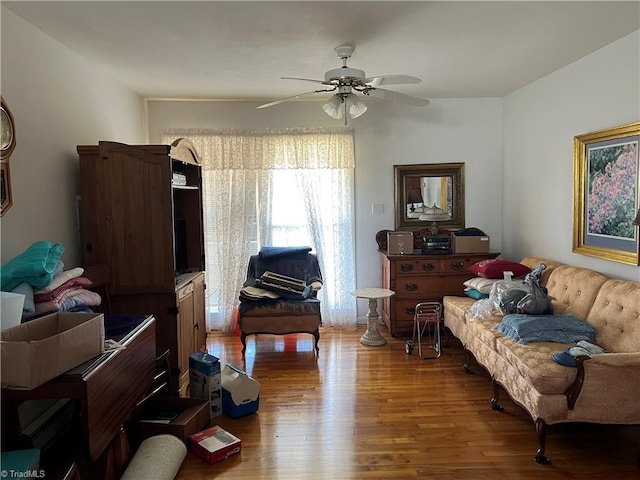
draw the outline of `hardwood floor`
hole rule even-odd
[[[393,338],[381,327],[389,343],[380,347],[365,347],[357,341],[365,330],[363,326],[349,329],[330,328],[321,330],[319,357],[314,356],[312,335],[254,336],[248,338],[246,363],[242,361],[240,339],[236,336],[209,336],[207,349],[220,360],[243,368],[261,384],[260,405],[256,414],[236,419],[220,416],[213,421],[242,439],[242,452],[215,465],[208,464],[189,452],[176,479],[183,480],[220,478],[231,479],[354,479],[360,478],[481,479],[496,477],[503,479],[640,479],[640,470],[636,464],[636,455],[640,448],[640,428],[636,426],[619,426],[576,424],[553,425],[549,428],[546,451],[553,463],[545,467],[532,461],[538,445],[533,420],[501,391],[502,413],[491,410],[489,401],[493,393],[488,375],[479,366],[477,375],[465,374],[462,367],[464,357],[460,343],[453,336],[440,359],[420,360],[415,349],[412,355],[405,354],[405,339]]]

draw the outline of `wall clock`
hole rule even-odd
[[[11,207],[12,201],[9,166],[9,159],[16,145],[16,139],[14,121],[13,117],[8,107],[5,102],[4,98],[0,97],[1,101],[0,114],[0,211],[0,217]]]

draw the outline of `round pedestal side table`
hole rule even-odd
[[[388,298],[396,294],[393,290],[378,288],[365,288],[352,291],[352,295],[358,298],[368,298],[367,329],[360,339],[361,344],[369,346],[380,346],[387,343],[386,339],[381,335],[378,329],[378,321],[379,317],[377,309],[378,299]]]

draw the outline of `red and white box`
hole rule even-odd
[[[189,436],[189,446],[192,452],[193,452],[208,463],[213,464],[241,452],[241,440],[217,425]]]

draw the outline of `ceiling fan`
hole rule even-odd
[[[326,87],[284,98],[258,106],[258,109],[269,107],[306,96],[328,92],[336,92],[323,106],[323,110],[330,116],[337,119],[344,118],[346,126],[348,117],[357,118],[366,112],[367,106],[361,97],[376,97],[411,106],[428,106],[428,100],[379,87],[389,85],[414,84],[421,83],[421,79],[417,77],[401,74],[366,77],[364,70],[347,67],[347,61],[351,56],[355,48],[351,45],[342,45],[335,48],[337,55],[343,62],[342,67],[326,71],[323,80],[289,77],[281,77],[282,79],[299,80],[321,84]]]

